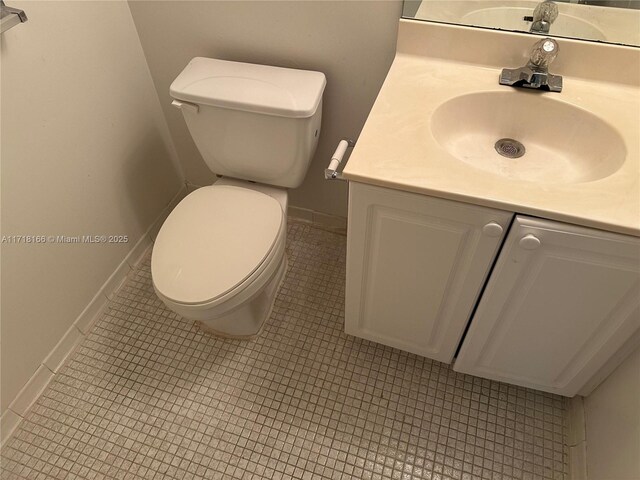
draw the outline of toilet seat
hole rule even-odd
[[[272,277],[284,254],[285,232],[285,217],[279,202],[271,196],[252,189],[228,185],[214,185],[201,188],[188,195],[173,211],[162,226],[154,245],[151,265],[154,287],[159,295],[172,303],[199,308],[210,308],[235,296],[250,297],[252,290],[257,290]]]

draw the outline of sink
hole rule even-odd
[[[464,15],[461,19],[461,23],[474,25],[485,26],[507,30],[525,31],[529,31],[532,22],[527,22],[523,18],[531,15],[537,3],[534,2],[530,8],[508,6],[485,8],[472,11]],[[603,31],[598,28],[586,20],[570,15],[561,12],[558,17],[551,26],[550,33],[560,35],[566,37],[587,38],[593,40],[607,40]]]
[[[606,122],[587,111],[551,97],[554,93],[545,93],[521,90],[470,93],[455,97],[439,105],[430,117],[430,129],[437,143],[453,157],[475,168],[511,179],[549,183],[580,183],[593,181],[610,176],[624,164],[627,154],[626,147],[619,133]]]

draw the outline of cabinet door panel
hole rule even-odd
[[[502,238],[512,215],[506,212],[382,188],[351,183],[350,188],[350,201],[347,270],[347,293],[345,329],[347,333],[446,362],[451,361],[470,314]],[[495,223],[488,234],[483,234],[482,228],[491,222]]]
[[[569,396],[573,396],[640,327],[640,239],[547,221],[518,216],[506,241],[470,326],[454,367],[458,371]]]

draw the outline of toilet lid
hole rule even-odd
[[[240,187],[225,185],[204,187],[195,191],[182,200],[165,221],[154,243],[151,266],[154,286],[161,294],[175,302],[189,304],[206,303],[225,294],[246,280],[264,261],[275,244],[283,224],[283,214],[281,206],[275,198],[260,192]]]

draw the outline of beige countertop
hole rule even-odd
[[[517,89],[497,84],[501,67],[516,67],[525,64],[528,49],[538,38],[528,35],[401,20],[397,55],[343,173],[347,180],[371,184],[475,204],[617,232],[640,236],[640,90],[637,77],[639,49],[559,39],[560,53],[551,71],[564,76],[564,90],[560,93],[534,92],[588,111],[608,123],[623,139],[627,154],[623,165],[612,174],[600,179],[576,183],[562,182],[553,179],[532,181],[510,178],[472,166],[454,157],[437,142],[432,131],[431,116],[438,106],[455,97],[476,92],[509,92]],[[606,73],[598,71],[592,75],[589,70],[606,69],[616,64],[621,71],[615,83],[607,82]],[[500,51],[494,58],[487,58],[486,49]],[[540,115],[540,112],[523,111],[522,115]],[[473,49],[480,49],[482,53],[474,56]],[[584,66],[582,59],[591,64]]]

